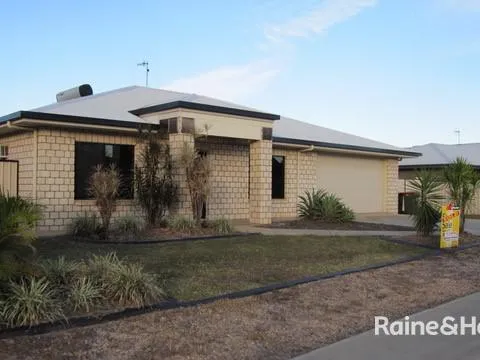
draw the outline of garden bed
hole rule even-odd
[[[124,244],[100,244],[82,243],[64,239],[41,240],[37,242],[38,255],[45,258],[64,256],[68,259],[79,260],[94,254],[104,254],[115,251],[120,259],[142,264],[146,270],[157,275],[159,283],[168,296],[181,300],[197,299],[229,292],[243,290],[283,281],[296,279],[311,275],[319,275],[365,265],[379,263],[421,253],[425,250],[405,245],[390,243],[375,237],[358,237],[272,236],[251,235],[243,237],[230,238],[219,241],[202,240],[191,242],[128,245]]]
[[[334,223],[318,220],[298,219],[285,221],[278,221],[268,225],[263,225],[263,227],[274,228],[297,229],[341,230],[355,230],[388,231],[414,231],[413,227],[397,225],[383,224],[363,222],[355,222],[355,221],[340,223]]]
[[[300,286],[254,297],[218,302],[193,308],[157,312],[89,327],[79,328],[37,336],[0,340],[1,358],[68,359],[104,359],[108,360],[151,359],[153,354],[165,360],[174,359],[288,359],[373,327],[373,317],[380,314],[395,319],[480,290],[480,279],[478,272],[480,249],[475,248],[459,253],[438,256],[415,262],[346,276]]]

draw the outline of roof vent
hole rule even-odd
[[[92,87],[88,84],[83,84],[83,85],[59,92],[56,96],[56,98],[57,102],[61,102],[73,99],[92,95],[93,93]]]

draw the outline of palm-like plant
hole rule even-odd
[[[465,159],[460,157],[446,167],[443,172],[443,176],[445,184],[447,187],[448,194],[451,199],[461,210],[460,219],[460,232],[464,232],[465,216],[465,212],[468,205],[475,195],[476,190],[478,187],[480,179],[477,173],[471,164],[468,163]]]
[[[327,222],[346,222],[354,220],[354,211],[345,205],[341,198],[334,194],[321,189],[313,189],[310,191],[305,191],[304,195],[299,196],[298,213],[300,217],[309,219],[320,220]]]
[[[416,199],[414,211],[412,215],[416,231],[424,236],[428,236],[434,231],[441,216],[440,210],[441,202],[443,196],[441,195],[442,183],[440,178],[430,171],[423,170],[423,171],[417,173],[415,179],[409,182],[409,188],[416,193],[417,198]]]
[[[112,215],[115,210],[117,197],[118,197],[121,184],[121,180],[120,175],[115,166],[105,167],[98,165],[89,180],[89,192],[95,199],[96,205],[99,211],[102,222],[103,229],[105,233],[105,237],[108,237],[108,232]]]
[[[28,200],[15,196],[6,195],[0,192],[0,278],[7,278],[19,271],[23,269],[25,264],[34,253],[35,250],[32,244],[35,238],[35,226],[41,215],[41,210],[39,206]]]

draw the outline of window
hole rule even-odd
[[[6,159],[8,156],[8,146],[2,145],[0,145],[0,159]]]
[[[113,164],[116,166],[120,174],[122,181],[119,198],[124,199],[133,199],[133,184],[134,162],[134,145],[117,145],[97,143],[75,142],[75,199],[87,199],[91,198],[88,192],[88,181],[96,166],[99,165],[109,166]]]
[[[273,156],[272,159],[272,199],[284,199],[285,175],[285,156]]]

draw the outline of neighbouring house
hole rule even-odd
[[[225,217],[231,219],[246,220],[252,223],[267,224],[276,218],[291,218],[297,216],[297,197],[309,188],[324,188],[337,194],[358,213],[397,213],[398,162],[401,158],[419,156],[417,152],[398,148],[382,143],[204,96],[135,86],[92,95],[84,86],[76,89],[77,98],[69,99],[69,92],[59,94],[57,103],[26,111],[19,111],[0,118],[0,144],[5,154],[0,176],[4,189],[36,201],[44,206],[44,218],[38,225],[39,232],[65,232],[74,218],[88,211],[95,211],[94,201],[88,198],[85,184],[95,164],[115,163],[127,181],[118,204],[115,217],[138,212],[134,199],[132,170],[142,145],[137,138],[139,126],[166,130],[173,160],[177,160],[185,142],[194,143],[193,129],[209,125],[207,142],[198,141],[198,146],[212,163],[211,193],[205,208],[207,218]],[[190,214],[190,204],[182,169],[176,165],[174,175],[180,186],[180,199],[176,212],[180,214]]]
[[[480,143],[456,144],[444,144],[430,143],[425,145],[413,146],[404,150],[421,153],[421,157],[409,158],[405,158],[399,163],[398,199],[399,213],[411,213],[413,204],[413,194],[410,190],[408,185],[409,181],[415,178],[416,172],[423,169],[437,172],[440,177],[443,168],[454,161],[459,157],[466,159],[475,169],[480,172]],[[471,215],[480,215],[480,189],[478,189],[475,197],[468,208],[467,213]],[[442,192],[445,197],[446,201],[448,201],[446,189]]]

